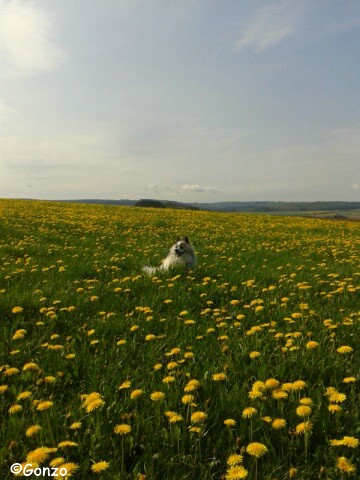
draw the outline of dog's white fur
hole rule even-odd
[[[162,260],[160,267],[154,267],[144,266],[143,269],[144,272],[149,275],[154,275],[158,271],[167,271],[172,268],[179,266],[183,266],[188,269],[194,269],[197,261],[195,252],[194,248],[191,244],[188,237],[185,237],[181,239],[178,237],[176,241],[170,250],[166,258]]]

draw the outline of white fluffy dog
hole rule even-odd
[[[176,241],[170,250],[167,256],[161,263],[160,267],[154,267],[144,266],[143,269],[144,272],[149,275],[154,275],[158,271],[167,271],[172,268],[180,266],[183,266],[188,269],[193,269],[196,265],[196,257],[194,248],[191,244],[187,236],[181,239],[178,237]]]

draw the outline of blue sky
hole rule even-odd
[[[53,199],[94,198],[154,198],[184,201],[263,200],[360,200],[360,2],[356,0],[296,0],[291,1],[229,0],[50,0],[46,2],[27,0],[0,0],[0,197]]]

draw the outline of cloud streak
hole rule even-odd
[[[198,184],[185,184],[180,187],[182,191],[199,193],[203,193],[207,192],[208,193],[217,193],[221,191],[219,189],[209,186],[202,186]]]
[[[239,50],[250,49],[258,53],[266,50],[281,42],[296,32],[298,20],[302,13],[302,1],[296,7],[293,3],[285,1],[286,2],[277,3],[263,7],[252,19],[248,25],[244,30],[239,40],[237,41],[236,46]]]
[[[1,49],[4,55],[8,72],[13,76],[27,76],[55,69],[60,66],[65,57],[65,53],[55,41],[55,32],[53,20],[51,16],[46,10],[32,2],[26,2],[18,0],[9,0],[11,1],[0,0],[0,15],[2,19],[0,23],[0,31]]]

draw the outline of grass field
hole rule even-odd
[[[52,203],[48,202],[0,200],[0,254],[1,260],[0,297],[0,479],[15,478],[10,472],[11,463],[32,464],[33,468],[62,467],[74,478],[173,480],[241,479],[276,480],[293,478],[302,480],[359,478],[359,417],[360,223],[283,217]],[[143,276],[141,269],[144,264],[158,265],[177,235],[189,235],[197,250],[198,268],[193,272],[175,271],[153,277]]]

